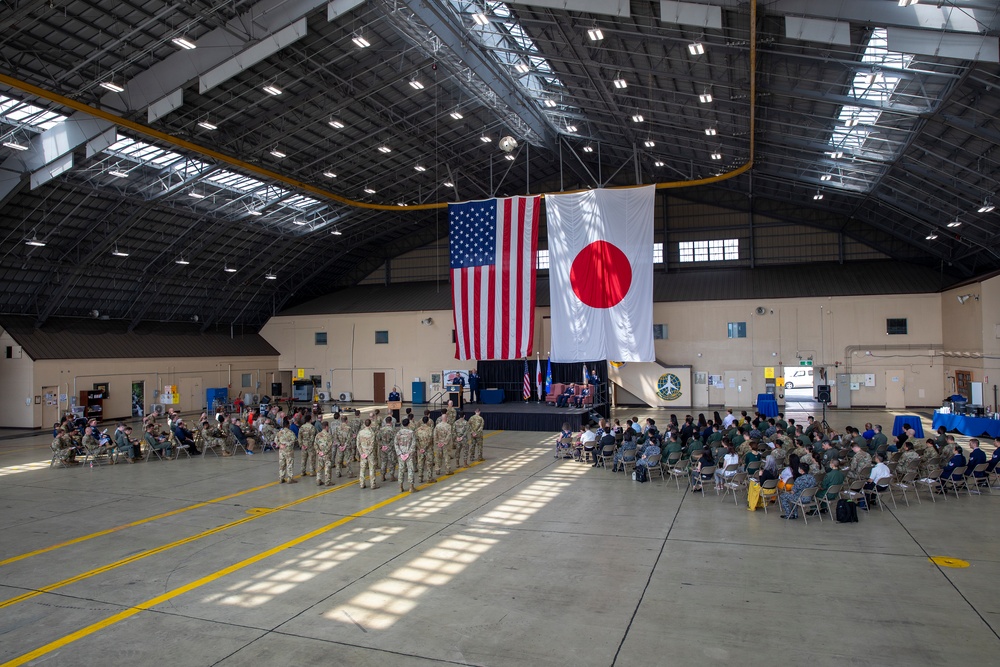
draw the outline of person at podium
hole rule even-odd
[[[393,386],[393,387],[389,394],[387,399],[391,409],[391,414],[395,424],[400,424],[400,409],[397,407],[393,408],[391,404],[401,402],[401,395],[397,386]]]

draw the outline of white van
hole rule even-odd
[[[801,368],[786,373],[785,382],[785,389],[791,389],[798,387],[813,387],[813,368]]]

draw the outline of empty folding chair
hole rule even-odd
[[[679,491],[679,478],[690,478],[690,463],[689,459],[684,461],[678,461],[672,465],[668,466],[667,472],[675,481],[675,486]]]
[[[916,476],[916,472],[910,472],[903,475],[901,479],[897,481],[891,481],[889,487],[889,494],[893,497],[894,509],[896,506],[894,498],[896,493],[901,493],[905,503],[909,507],[907,492],[916,492],[914,483]]]
[[[942,471],[939,469],[932,472],[925,476],[914,481],[914,490],[919,503],[920,499],[919,490],[922,487],[926,488],[933,502],[936,503],[935,495],[939,492],[943,492],[943,488],[940,477]]]
[[[748,472],[739,472],[734,475],[724,482],[723,486],[724,492],[722,498],[724,499],[731,492],[734,498],[734,503],[739,506],[738,492],[742,490],[746,492],[748,481]]]

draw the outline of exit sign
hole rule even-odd
[[[800,366],[811,366],[813,365],[813,361],[811,360],[800,360],[799,363]]]

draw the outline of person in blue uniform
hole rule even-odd
[[[402,400],[400,392],[398,391],[398,387],[394,386],[388,395],[388,402],[397,402]],[[400,423],[400,409],[393,409],[391,412],[393,419],[396,424]]]
[[[980,441],[976,438],[970,438],[969,443],[970,451],[968,459],[967,469],[965,474],[967,478],[974,476],[976,480],[977,484],[986,484],[987,473],[982,471],[978,473],[974,473],[975,468],[979,465],[987,463],[987,458],[985,452],[980,447]]]
[[[473,369],[469,371],[468,382],[470,393],[470,401],[478,404],[480,401],[479,393],[480,387],[480,377],[477,372],[477,369]]]

